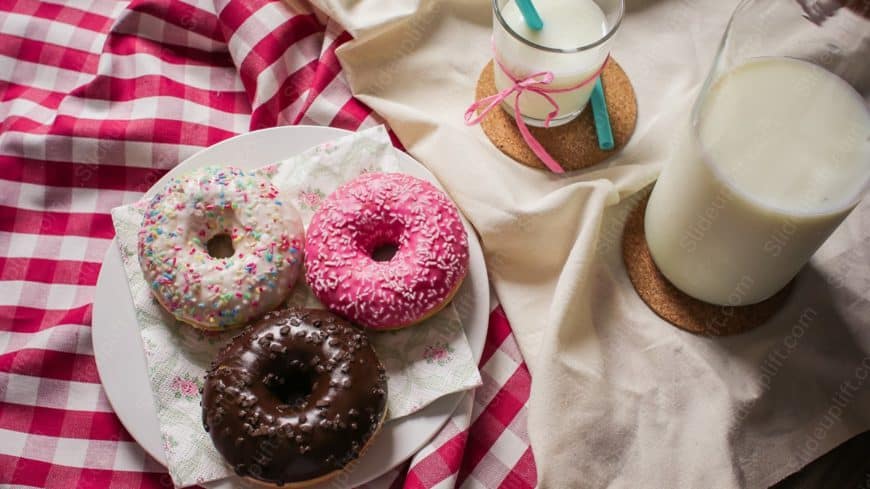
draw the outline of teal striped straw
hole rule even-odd
[[[535,31],[540,31],[543,27],[543,22],[539,14],[535,8],[531,0],[516,0],[517,5],[525,21],[529,28]]]
[[[600,77],[596,80],[591,97],[591,102],[598,141],[600,149],[605,150],[612,150],[615,145],[613,134],[602,83]]]

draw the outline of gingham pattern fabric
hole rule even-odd
[[[91,303],[102,259],[113,235],[109,209],[135,200],[167,171],[200,148],[249,130],[285,124],[329,125],[354,130],[379,123],[370,110],[350,95],[335,56],[336,48],[351,39],[340,27],[311,13],[292,13],[288,6],[275,0],[130,1],[91,0],[0,0],[0,487],[97,488],[162,488],[172,486],[164,468],[148,457],[116,418],[101,388],[90,341]],[[481,370],[485,385],[467,398],[438,436],[404,466],[367,485],[374,488],[534,488],[535,468],[526,432],[526,406],[531,381],[502,311],[492,313]]]

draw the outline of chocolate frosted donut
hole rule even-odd
[[[358,457],[381,426],[386,410],[386,375],[364,333],[328,311],[308,309],[289,309],[267,314],[263,319],[249,327],[218,354],[207,375],[202,397],[204,425],[218,450],[239,475],[272,485],[299,487],[323,481],[337,474],[349,463]]]

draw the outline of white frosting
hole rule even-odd
[[[267,180],[231,167],[221,168],[209,167],[170,182],[163,191],[154,197],[147,208],[139,234],[139,259],[144,275],[156,297],[167,310],[180,320],[209,329],[218,329],[243,325],[280,305],[290,292],[300,273],[304,234],[301,218],[291,203],[281,199],[278,190]],[[207,246],[209,240],[220,234],[231,238],[234,253],[225,259],[210,256]]]

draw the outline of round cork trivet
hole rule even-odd
[[[634,91],[629,79],[617,62],[611,58],[601,75],[615,144],[614,149],[605,151],[599,148],[592,111],[591,104],[574,120],[561,126],[548,128],[529,127],[530,131],[552,157],[567,171],[576,170],[594,165],[610,157],[626,145],[635,129],[637,118],[637,105]],[[499,150],[519,162],[531,167],[546,169],[543,163],[526,144],[516,125],[514,118],[502,109],[495,107],[481,122],[482,130]],[[479,77],[476,90],[476,101],[497,93],[494,81],[493,63],[491,60],[484,68]]]
[[[762,325],[782,307],[791,289],[791,284],[767,300],[755,304],[743,306],[726,306],[711,304],[694,298],[682,292],[667,280],[657,267],[651,255],[645,238],[644,225],[644,217],[648,197],[645,197],[631,212],[626,222],[623,237],[623,259],[632,284],[644,302],[660,317],[677,327],[695,334],[714,336],[725,336],[741,333]]]

